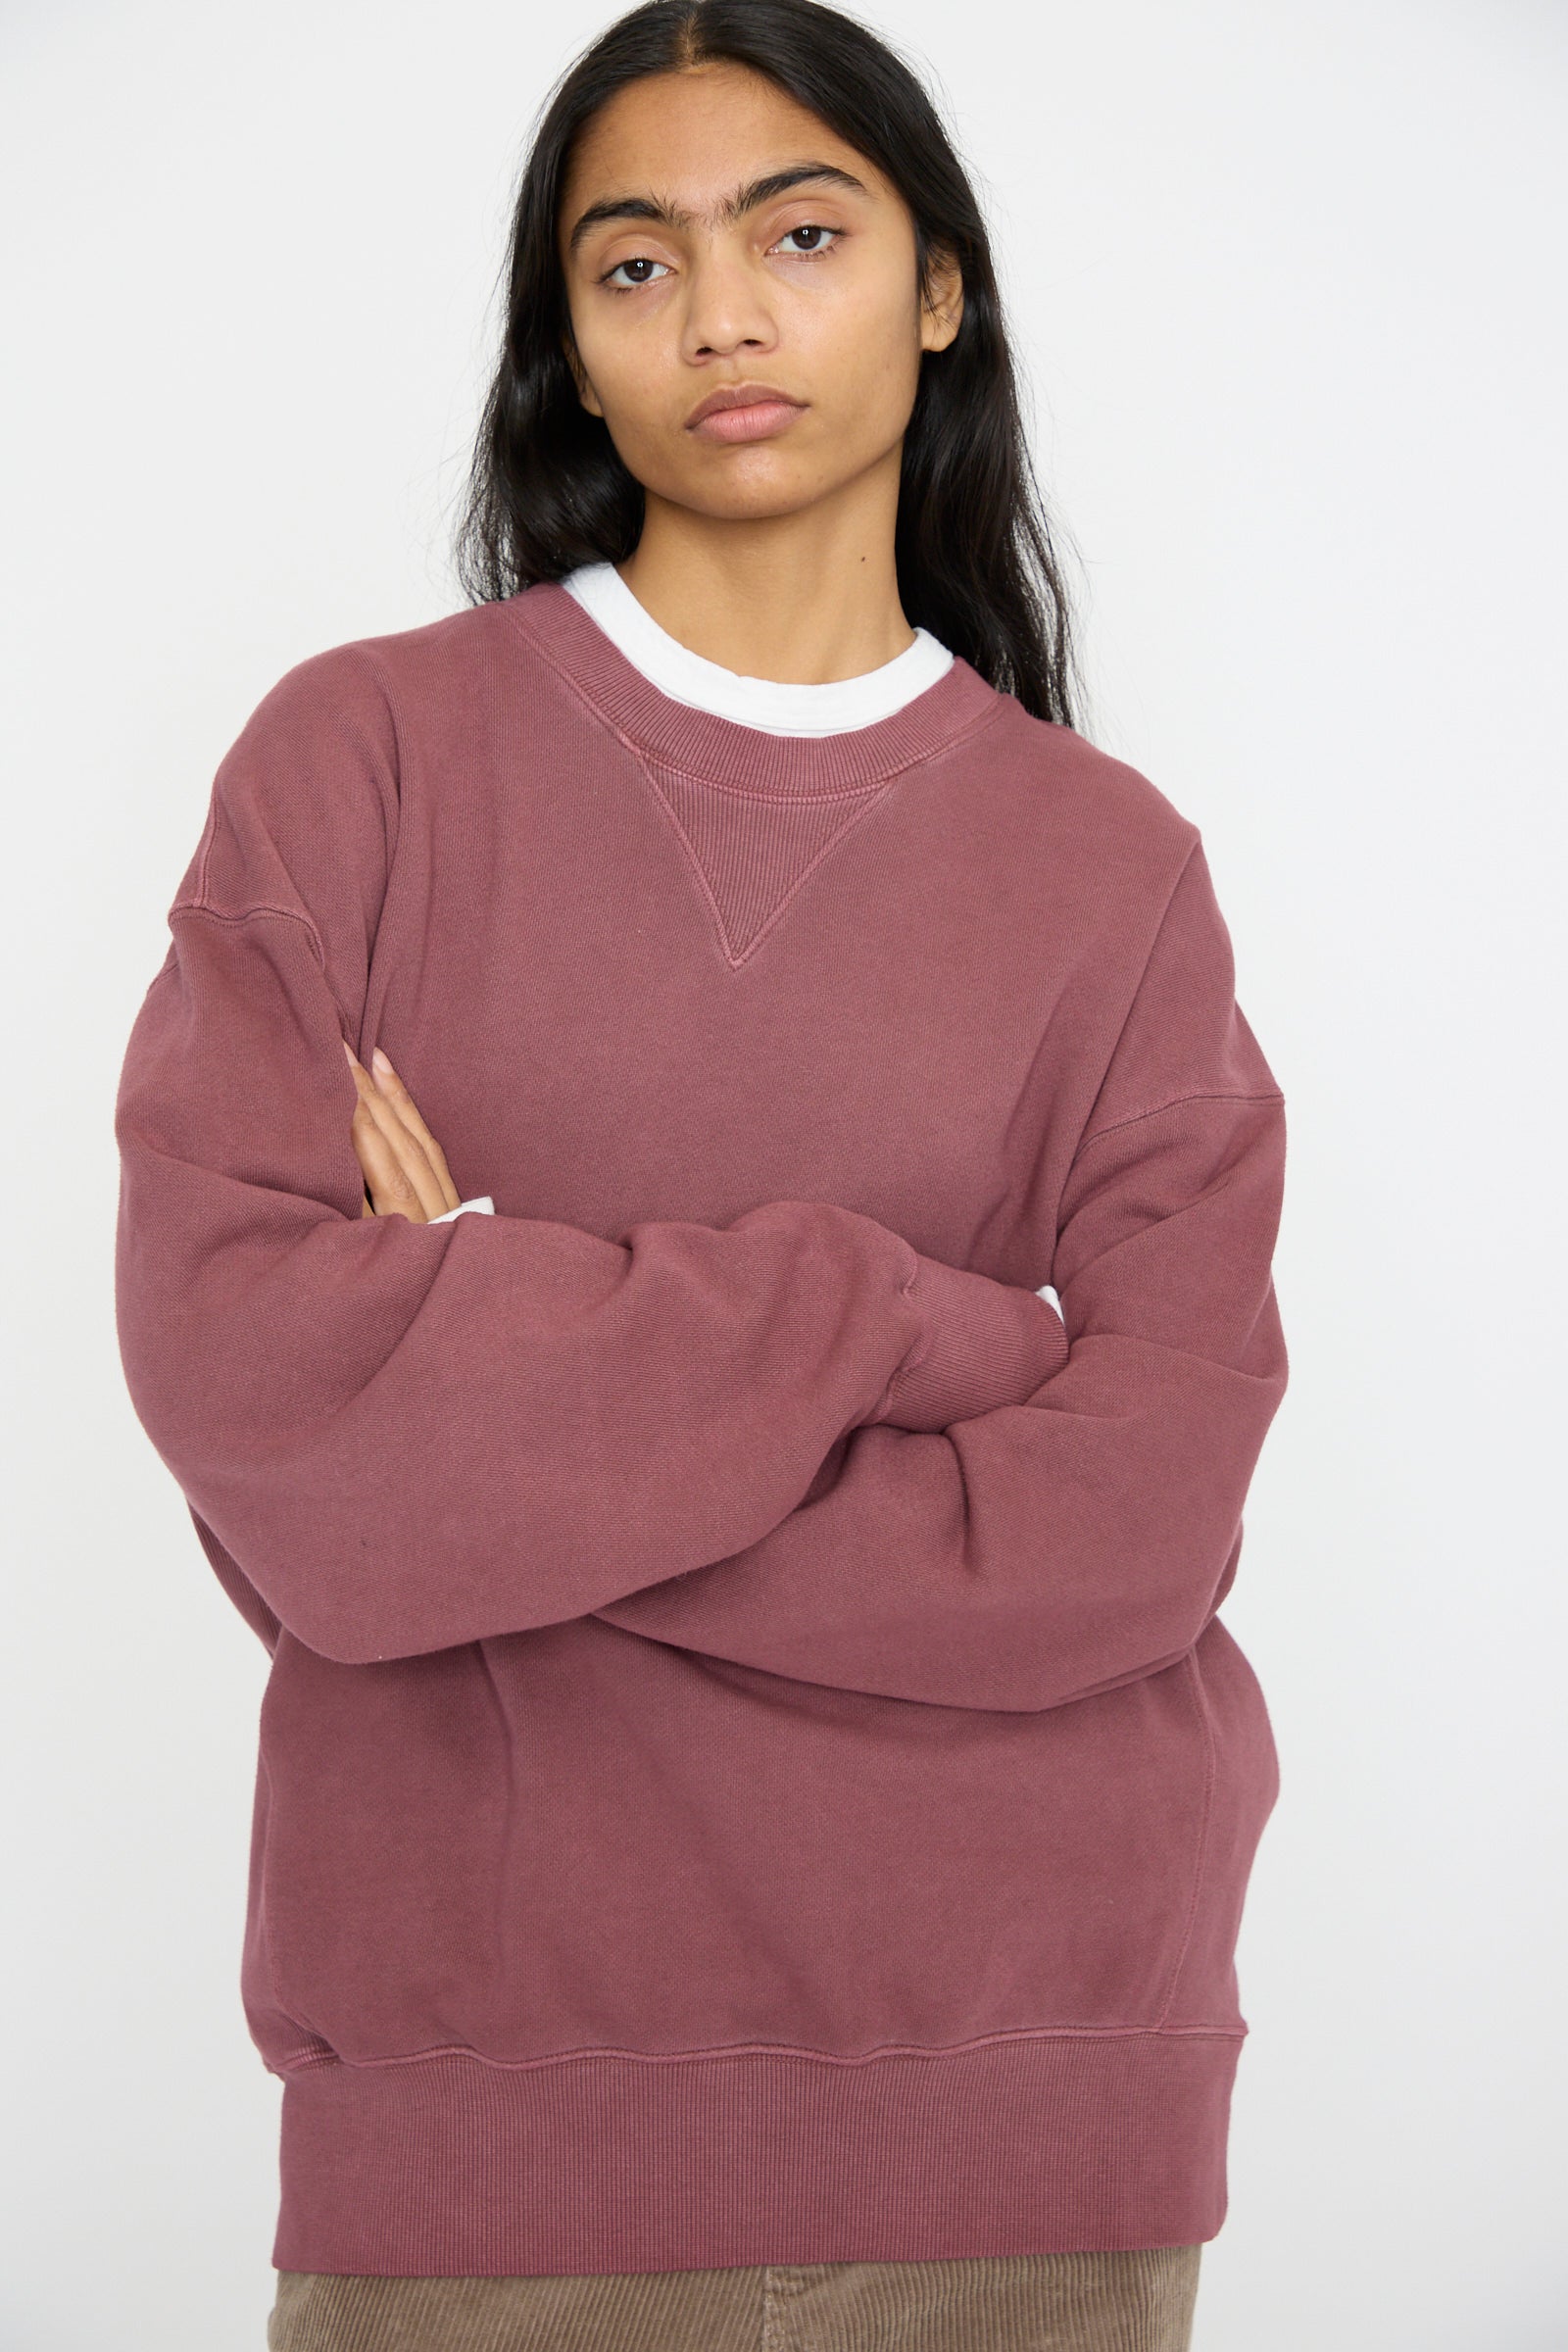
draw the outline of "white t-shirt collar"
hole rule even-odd
[[[917,626],[913,643],[891,661],[862,675],[825,683],[777,682],[734,672],[692,652],[658,624],[608,561],[577,567],[561,582],[624,655],[660,691],[679,702],[749,726],[789,735],[823,735],[870,725],[898,710],[937,681],[951,666],[954,657],[931,633]]]

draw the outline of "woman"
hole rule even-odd
[[[272,2352],[378,2347],[1184,2347],[1202,2246],[1223,2221],[1240,1907],[1278,1769],[1256,1678],[1215,1614],[1237,1571],[1242,1501],[1288,1370],[1270,1268],[1284,1175],[1283,1099],[1245,1018],[1198,828],[1070,724],[1065,604],[1028,480],[990,256],[971,191],[918,82],[877,38],[812,0],[656,0],[611,25],[564,79],[539,128],[516,206],[506,333],[462,544],[469,610],[303,661],[264,698],[223,761],[122,1074],[118,1310],[128,1384],[218,1575],[269,1647],[242,1990],[253,2037],[284,2087]]]

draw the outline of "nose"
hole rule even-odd
[[[723,358],[740,349],[751,351],[770,349],[776,340],[777,328],[765,276],[739,256],[720,249],[700,255],[687,271],[687,301],[682,337],[684,356],[691,359]]]

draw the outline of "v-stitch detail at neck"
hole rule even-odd
[[[591,709],[632,748],[669,769],[708,783],[787,799],[841,795],[885,782],[898,772],[942,753],[1004,710],[1008,701],[958,655],[935,682],[892,713],[863,726],[821,735],[791,735],[760,729],[673,699],[647,678],[569,591],[557,581],[539,581],[497,603]]]

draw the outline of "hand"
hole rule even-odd
[[[366,1216],[401,1214],[413,1222],[427,1222],[459,1204],[461,1197],[452,1180],[444,1153],[425,1124],[408,1091],[378,1047],[372,1055],[376,1076],[366,1070],[344,1039],[344,1047],[359,1094],[352,1128],[354,1146],[369,1192],[361,1213]]]

